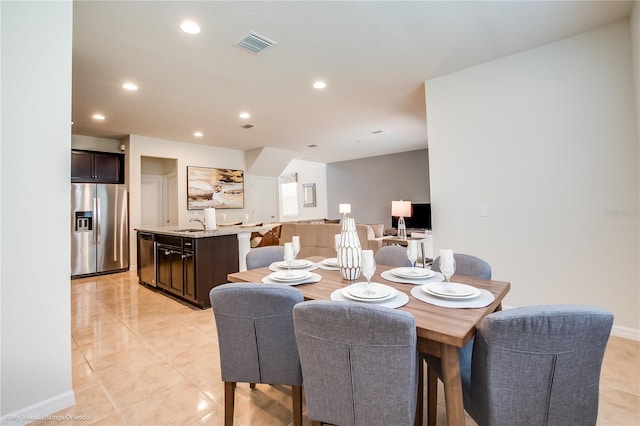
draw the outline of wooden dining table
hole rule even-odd
[[[510,282],[484,280],[465,276],[453,275],[452,281],[466,284],[491,292],[496,299],[484,308],[449,308],[437,306],[417,299],[409,294],[415,285],[392,282],[384,279],[380,273],[394,268],[377,264],[376,272],[372,279],[373,282],[383,283],[409,295],[409,303],[397,309],[413,314],[415,318],[417,337],[417,348],[422,353],[440,357],[442,364],[442,379],[444,386],[447,421],[447,425],[464,425],[465,420],[458,350],[467,344],[475,334],[477,325],[487,315],[501,308],[501,303],[510,289]],[[321,276],[321,281],[314,283],[296,285],[306,300],[330,300],[331,293],[356,282],[343,279],[339,271],[319,268],[312,271]],[[260,283],[263,278],[273,272],[267,267],[228,274],[228,282],[251,282]],[[419,398],[422,398],[422,377],[423,373],[422,362],[420,362],[419,375]],[[435,424],[435,406],[429,414],[429,424]],[[422,424],[422,410],[416,412],[416,424]],[[319,257],[308,257],[311,262],[320,262],[325,258]]]

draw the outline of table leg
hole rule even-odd
[[[423,357],[419,355],[418,358],[418,368],[417,375],[418,373],[417,382],[417,392],[416,411],[414,425],[417,426],[423,426],[423,415],[424,393],[424,384],[423,380],[424,368],[424,362]]]
[[[445,395],[446,413],[448,426],[460,426],[464,425],[464,410],[458,349],[453,346],[442,344],[441,349],[442,370]]]

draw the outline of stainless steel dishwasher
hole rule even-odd
[[[156,245],[155,234],[142,232],[138,232],[138,239],[137,237],[138,245],[138,277],[141,284],[145,283],[152,286],[157,286],[156,281]]]

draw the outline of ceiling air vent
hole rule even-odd
[[[236,43],[236,45],[243,48],[251,51],[258,54],[273,44],[277,44],[275,42],[265,37],[260,35],[253,32],[248,33],[243,39]]]
[[[246,129],[250,129],[256,126],[252,124],[244,124],[246,125],[241,126]]]

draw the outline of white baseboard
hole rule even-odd
[[[627,327],[613,325],[611,335],[636,341],[640,341],[640,330]]]
[[[52,414],[71,406],[75,405],[75,398],[73,390],[67,392],[37,403],[14,412],[3,416],[0,420],[1,425],[21,426],[36,421],[54,421],[58,423],[62,421],[79,420],[90,420],[71,415],[59,417]]]

